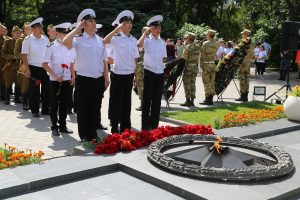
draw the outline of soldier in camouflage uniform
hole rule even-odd
[[[21,103],[20,98],[20,90],[19,85],[17,82],[17,72],[19,68],[19,61],[14,54],[15,45],[16,41],[20,36],[21,35],[21,31],[19,27],[18,26],[14,26],[12,30],[12,38],[5,40],[5,41],[2,48],[1,57],[5,59],[6,63],[2,70],[4,74],[5,88],[5,104],[10,104],[10,97],[11,89],[13,82],[15,85],[15,103]]]
[[[143,61],[144,55],[144,49],[143,49],[141,50],[140,51],[140,57],[138,58],[136,67],[135,72],[135,86],[136,86],[139,97],[139,98],[141,102],[140,106],[135,109],[142,112],[142,107],[143,93],[144,87],[143,83],[144,71]],[[142,32],[142,34],[149,28],[147,27],[143,27]]]
[[[204,42],[201,48],[200,59],[200,65],[203,71],[202,76],[205,92],[205,98],[204,102],[199,104],[208,105],[213,105],[213,97],[215,94],[215,72],[216,68],[215,61],[215,56],[219,46],[219,43],[214,39],[216,31],[212,30],[208,30],[206,34],[208,40]]]
[[[24,74],[25,74],[25,66],[21,64],[23,64],[21,57],[21,53],[22,45],[24,38],[30,35],[31,35],[32,31],[30,25],[29,25],[30,23],[29,22],[25,22],[23,27],[24,33],[16,42],[14,52],[14,54],[18,60],[20,60],[19,66],[20,64],[19,71]],[[23,110],[29,110],[29,104],[28,106],[29,97],[28,93],[29,87],[29,79],[24,76],[25,75],[19,74],[17,78],[18,78],[19,86],[20,84],[22,96]]]
[[[194,106],[194,102],[196,89],[195,83],[196,85],[196,78],[198,71],[198,66],[197,64],[200,51],[200,46],[196,45],[195,41],[194,43],[195,37],[196,37],[194,33],[187,33],[186,37],[186,41],[187,45],[184,49],[183,52],[183,56],[182,56],[185,60],[185,69],[183,75],[183,84],[185,93],[186,101],[185,103],[179,105],[184,106],[186,106],[191,107],[189,106]]]
[[[238,71],[238,77],[240,84],[240,88],[241,96],[238,100],[237,98],[236,101],[241,101],[246,102],[248,101],[249,85],[250,67],[250,62],[253,58],[253,46],[252,44],[248,50],[247,54]],[[246,29],[241,32],[243,41],[244,40],[247,39],[248,41],[251,31],[247,29]]]
[[[0,87],[1,85],[0,90],[0,94],[2,102],[3,101],[5,101],[5,86],[3,73],[2,68],[4,67],[5,63],[5,59],[4,59],[1,57],[2,47],[6,38],[5,33],[5,28],[0,22]]]

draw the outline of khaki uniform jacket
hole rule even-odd
[[[17,70],[19,66],[19,62],[18,64],[15,54],[14,56],[14,52],[16,40],[15,40],[11,38],[6,40],[5,39],[1,53],[1,56],[4,60],[5,58],[5,68],[3,68],[3,71],[11,69],[13,69]]]

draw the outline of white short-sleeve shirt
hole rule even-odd
[[[75,48],[76,52],[75,66],[75,70],[78,76],[79,75],[84,76],[92,78],[98,78],[102,76],[103,76],[104,66],[104,61],[107,61],[107,54],[106,50],[105,45],[102,38],[96,35],[91,36],[85,32],[80,36],[76,37],[73,40],[73,47]]]
[[[154,73],[159,74],[163,73],[164,72],[164,68],[163,59],[167,57],[167,53],[165,41],[160,38],[161,37],[156,38],[154,37],[150,34],[149,36],[145,38],[144,43],[144,53],[145,51],[144,58],[144,68]]]
[[[113,58],[114,54],[114,50],[112,46],[110,45],[112,44],[106,44],[106,47],[107,55],[109,58]]]
[[[265,57],[267,56],[267,52],[265,51],[259,51],[258,54],[257,62],[260,63],[265,63]]]
[[[117,74],[125,75],[134,73],[136,65],[135,59],[139,57],[139,53],[137,45],[137,40],[131,34],[128,38],[122,31],[119,35],[115,36],[112,37],[110,45],[111,45],[113,49],[113,53],[114,63],[112,66],[111,71]]]
[[[224,47],[220,46],[217,51],[216,54],[216,60],[221,60],[224,52]]]
[[[38,67],[42,67],[43,57],[44,59],[44,54],[49,43],[49,41],[47,37],[43,35],[42,34],[41,38],[36,38],[33,33],[31,35],[26,37],[23,42],[22,45],[21,55],[22,54],[27,54],[28,58],[28,64],[34,66]]]
[[[43,61],[43,63],[48,63],[49,66],[53,71],[56,75],[64,77],[63,78],[63,80],[70,80],[71,78],[70,66],[74,63],[76,55],[75,49],[74,48],[70,49],[66,48],[57,38],[53,43],[52,45],[48,45],[47,50],[46,48],[45,55]],[[55,77],[52,77],[49,73],[50,80],[55,81],[56,81]],[[63,66],[65,66],[66,64],[67,68]]]

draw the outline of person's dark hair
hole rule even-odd
[[[230,41],[226,42],[227,49],[228,48],[233,48],[232,42]]]

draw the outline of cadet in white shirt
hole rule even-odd
[[[72,94],[72,86],[75,82],[74,61],[75,61],[76,53],[74,48],[70,49],[66,48],[62,43],[63,38],[65,37],[68,32],[71,23],[65,23],[54,26],[57,33],[57,38],[51,43],[47,47],[43,62],[43,68],[47,71],[50,78],[50,116],[52,124],[51,129],[53,135],[58,136],[60,135],[59,132],[64,133],[72,133],[72,131],[67,128],[66,123],[67,111],[69,100]],[[59,119],[57,113],[59,110]],[[59,126],[56,124],[59,123]]]
[[[32,77],[29,88],[29,107],[34,117],[39,117],[39,113],[40,97],[41,95],[42,103],[42,114],[49,115],[49,78],[46,72],[42,67],[43,57],[49,41],[47,37],[43,35],[43,26],[42,24],[43,18],[39,18],[30,23],[30,25],[32,28],[32,34],[24,39],[21,52],[24,66],[25,66],[25,75],[27,78]],[[36,83],[34,80],[39,80],[42,86],[41,91],[40,95],[40,89],[39,82]]]
[[[84,9],[79,15],[77,19],[78,26],[73,30],[64,38],[63,43],[66,47],[71,48],[74,46],[76,53],[75,65],[76,77],[75,85],[77,96],[77,113],[78,129],[79,135],[82,141],[90,141],[97,138],[96,130],[100,120],[100,103],[104,93],[109,84],[107,61],[107,53],[102,38],[96,35],[96,17],[95,12],[91,9]],[[82,27],[85,32],[77,37],[74,36],[82,32]]]
[[[126,129],[131,129],[131,122],[130,118],[131,110],[131,94],[133,85],[134,73],[136,65],[136,60],[139,56],[139,52],[137,46],[137,40],[130,33],[132,29],[132,21],[134,17],[133,12],[126,10],[120,13],[117,17],[116,22],[120,25],[116,28],[104,38],[104,42],[111,45],[113,49],[113,53],[114,63],[111,69],[111,80],[109,110],[109,116],[111,123],[111,133],[117,133],[122,132]],[[120,130],[117,128],[120,122]]]
[[[147,24],[150,28],[146,31],[142,35],[138,42],[138,47],[140,48],[144,47],[144,90],[143,94],[142,115],[142,130],[146,130],[153,129],[157,128],[159,124],[160,110],[164,79],[164,68],[163,59],[167,57],[166,46],[165,42],[160,38],[161,28],[160,23],[163,21],[163,17],[161,15],[157,15],[148,20]],[[146,35],[150,32],[149,36]]]

